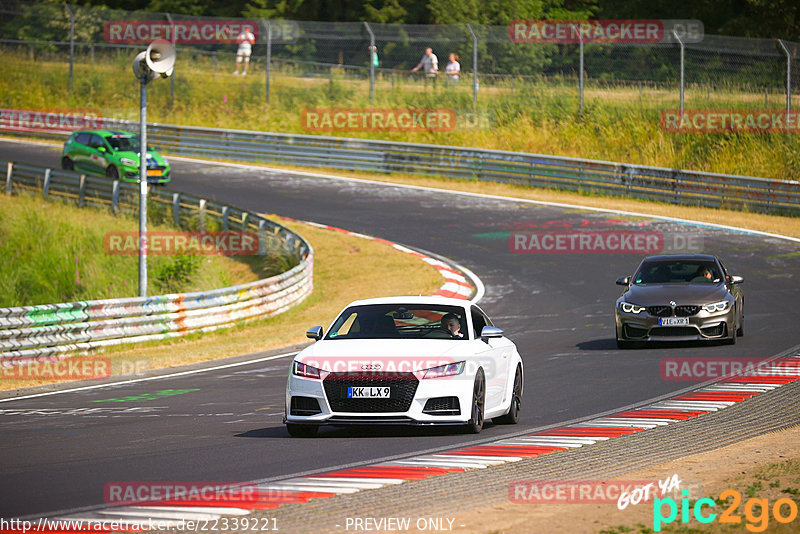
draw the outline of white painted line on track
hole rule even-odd
[[[91,390],[142,382],[159,380],[202,373],[217,370],[242,366],[296,355],[298,352],[291,352],[267,357],[204,368],[178,372],[169,374],[150,377],[143,377],[139,378],[80,387],[21,396],[2,399],[0,399],[0,403],[54,395],[66,393]]]

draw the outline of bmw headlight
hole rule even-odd
[[[169,162],[168,162],[167,158],[166,158],[162,156],[163,165],[165,166],[169,166]]]
[[[703,305],[702,308],[705,311],[709,313],[721,312],[727,310],[730,306],[730,301],[721,301],[720,302],[709,304]]]
[[[465,365],[465,361],[447,364],[427,369],[426,369],[422,379],[436,378],[459,375],[464,371]]]
[[[120,163],[127,166],[137,166],[138,164],[137,162],[131,159],[127,158],[120,158]]]
[[[303,363],[298,361],[294,361],[292,371],[294,375],[299,376],[306,378],[320,379],[320,370],[314,367]]]
[[[638,314],[644,311],[646,307],[633,304],[622,301],[620,304],[620,308],[623,312],[628,313]]]

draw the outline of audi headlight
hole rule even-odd
[[[459,375],[464,371],[465,363],[463,360],[462,362],[452,363],[426,369],[422,379],[436,378]]]
[[[620,308],[623,312],[628,313],[638,314],[644,311],[646,307],[633,304],[622,301],[620,304]]]
[[[709,304],[703,305],[702,308],[705,311],[709,313],[719,312],[727,310],[730,306],[730,301],[720,301],[720,302]]]
[[[127,158],[120,158],[120,163],[127,166],[137,166],[138,164],[137,162],[131,159]]]
[[[292,373],[295,375],[307,378],[320,379],[320,370],[314,367],[303,363],[298,361],[294,361]]]

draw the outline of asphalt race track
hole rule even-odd
[[[661,378],[659,364],[663,358],[704,357],[769,357],[798,344],[797,304],[800,300],[800,244],[748,234],[648,219],[376,184],[291,175],[287,173],[172,159],[175,177],[170,188],[244,208],[331,225],[384,238],[445,256],[477,273],[487,288],[481,305],[517,345],[527,367],[521,424],[514,427],[486,426],[481,439],[578,418],[636,403],[687,387],[691,382],[668,381]],[[29,516],[103,504],[103,486],[110,481],[240,481],[287,477],[293,474],[462,443],[476,438],[446,431],[388,429],[384,431],[326,430],[316,439],[290,439],[281,422],[284,390],[289,356],[202,373],[0,403],[0,517]],[[513,254],[508,246],[509,231],[577,227],[601,230],[648,230],[702,238],[703,252],[719,254],[730,273],[745,276],[746,334],[735,346],[680,345],[619,352],[614,343],[613,302],[622,290],[613,283],[617,277],[632,274],[641,254]],[[0,159],[59,167],[59,152],[39,145],[0,142]]]

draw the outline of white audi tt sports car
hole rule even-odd
[[[347,306],[333,322],[326,333],[321,326],[310,328],[306,335],[317,341],[295,356],[289,374],[286,392],[285,423],[290,434],[296,437],[314,436],[321,425],[360,425],[369,424],[392,425],[459,425],[473,433],[480,433],[486,417],[497,423],[515,424],[519,418],[523,389],[523,364],[516,347],[477,305],[463,300],[438,297],[390,297],[356,301]]]

